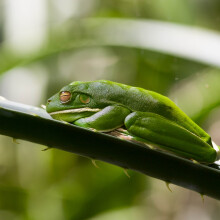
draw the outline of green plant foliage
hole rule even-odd
[[[163,0],[109,0],[103,1],[89,0],[58,1],[34,1],[30,4],[14,1],[0,1],[0,96],[21,103],[37,106],[45,104],[47,99],[63,86],[72,81],[105,79],[145,88],[168,96],[212,136],[213,140],[220,146],[219,134],[220,130],[219,98],[220,36],[219,15],[220,5],[219,1]],[[129,170],[130,180],[124,173],[122,168],[106,163],[97,161],[99,168],[95,168],[89,159],[67,152],[55,149],[44,150],[47,144],[38,141],[43,139],[51,141],[53,134],[53,127],[37,137],[35,128],[24,119],[21,126],[15,124],[9,136],[17,137],[23,125],[32,136],[31,141],[44,145],[35,144],[28,141],[14,140],[10,137],[0,136],[0,219],[9,220],[42,220],[115,219],[177,219],[196,218],[219,219],[219,202],[206,197],[203,206],[199,194],[185,189],[181,191],[180,187],[171,186],[173,193],[169,192],[163,182],[155,180],[137,172]],[[169,155],[161,169],[161,160],[146,162],[145,166],[151,171],[156,167],[164,179],[201,193],[205,193],[215,198],[219,198],[219,191],[215,184],[219,170],[187,162],[182,171],[175,168],[186,163],[177,159],[174,166]],[[38,128],[43,130],[46,125],[34,114],[36,109],[24,111],[24,106],[17,106],[19,112],[30,113],[35,122],[41,121]],[[65,142],[62,128],[55,137],[61,137],[61,143]],[[43,117],[48,117],[43,110],[36,113]],[[213,176],[202,182],[203,174]],[[9,124],[0,120],[0,129]],[[90,153],[89,145],[82,146]],[[167,180],[163,174],[173,178]],[[8,104],[7,108],[12,109],[13,105]],[[159,178],[150,172],[146,174]],[[40,38],[42,43],[37,43]],[[83,136],[83,141],[88,137]]]

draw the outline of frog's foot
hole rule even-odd
[[[150,144],[142,141],[140,140],[142,139],[129,135],[129,132],[126,130],[122,128],[119,128],[107,133],[108,134],[116,137],[122,140],[124,140],[131,141],[131,142],[139,144],[154,150],[157,149],[157,148]],[[123,132],[123,133],[121,132],[122,130]]]
[[[129,135],[129,132],[125,129],[121,127],[116,129],[115,130],[121,133]]]
[[[123,140],[129,140],[129,141],[133,140],[133,137],[129,135],[122,133],[117,129],[114,130],[107,133],[107,134],[117,137]]]

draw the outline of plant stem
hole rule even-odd
[[[140,144],[117,138],[103,133],[95,132],[69,124],[54,120],[42,109],[26,105],[23,105],[5,100],[0,100],[0,134],[37,143],[70,152],[93,159],[104,161],[128,169],[132,169],[158,179],[184,187],[195,191],[203,195],[207,195],[216,199],[220,199],[220,171],[216,168],[200,164],[196,164],[189,160],[163,152],[150,149]]]

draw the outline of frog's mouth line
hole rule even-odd
[[[102,109],[94,108],[89,108],[88,107],[84,108],[72,109],[57,111],[49,113],[51,115],[59,114],[74,113],[89,112],[98,112]]]

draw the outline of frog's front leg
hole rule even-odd
[[[133,112],[126,117],[125,122],[125,126],[130,134],[134,136],[134,139],[144,141],[176,154],[187,158],[196,160],[200,162],[209,163],[213,163],[216,159],[216,151],[208,144],[199,137],[186,129],[171,121],[159,115],[154,113],[144,112]]]
[[[79,119],[74,122],[74,124],[79,126],[82,127],[88,128],[92,128],[98,131],[105,132],[111,131],[124,125],[124,121],[127,115],[129,115],[131,111],[128,109],[122,106],[118,105],[111,105],[113,106],[108,106],[96,113],[89,117]]]

